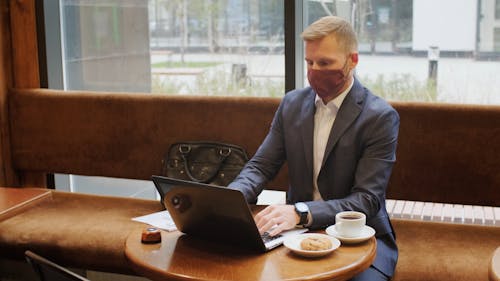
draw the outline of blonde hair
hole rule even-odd
[[[347,53],[353,52],[357,51],[358,44],[355,32],[350,23],[344,19],[336,16],[325,16],[314,22],[310,25],[302,32],[301,36],[304,41],[313,41],[321,39],[327,36],[331,35],[335,36],[336,40],[342,45]]]

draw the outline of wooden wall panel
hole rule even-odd
[[[14,78],[14,88],[40,88],[38,57],[36,25],[35,0],[10,0],[10,14],[12,45],[12,51]]]
[[[42,173],[22,173],[18,181],[11,159],[9,135],[10,122],[7,118],[8,109],[6,100],[10,98],[8,88],[40,88],[37,38],[35,0],[9,0],[7,1],[0,1],[2,12],[1,21],[2,69],[1,75],[2,81],[1,97],[0,106],[1,106],[2,130],[1,142],[2,148],[2,173],[0,180],[3,185],[43,186],[46,186],[46,176]]]
[[[11,154],[8,113],[8,105],[7,101],[8,95],[8,90],[12,85],[12,61],[10,33],[9,1],[0,1],[0,186],[12,186],[17,185],[17,178],[12,167]]]

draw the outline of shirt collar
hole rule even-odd
[[[315,97],[315,105],[317,109],[320,106],[327,107],[331,110],[335,109],[335,111],[339,109],[348,93],[351,89],[353,87],[354,79],[352,79],[350,84],[348,88],[342,92],[342,93],[332,100],[325,105],[322,100],[317,94]]]

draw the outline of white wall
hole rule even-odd
[[[413,0],[413,51],[427,51],[429,46],[438,46],[441,51],[475,51],[477,0]]]

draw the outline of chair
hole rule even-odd
[[[69,270],[50,261],[28,250],[25,253],[25,257],[27,261],[31,264],[40,281],[90,281],[90,280],[70,271]]]
[[[492,256],[490,261],[489,272],[489,280],[492,281],[500,281],[500,247],[498,247],[494,252]]]

